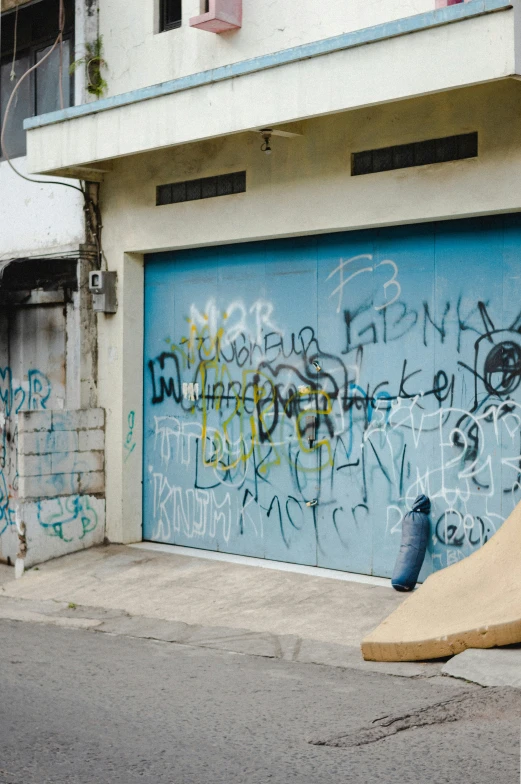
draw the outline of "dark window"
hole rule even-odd
[[[63,61],[61,80],[61,87],[64,108],[70,106],[70,99],[71,87],[69,69],[71,61],[71,49],[69,40],[64,40],[61,54],[59,45],[49,54],[52,47],[51,44],[36,51],[36,62],[42,61],[45,56],[49,55],[35,71],[35,90],[36,116],[58,110],[61,106],[60,86],[59,81],[60,57]]]
[[[440,138],[413,143],[353,153],[351,173],[354,176],[423,165],[477,157],[478,153],[478,136],[476,131],[472,133]]]
[[[74,14],[74,0],[65,0],[65,22],[64,39],[61,48],[57,46],[42,64],[26,77],[16,92],[8,114],[4,138],[6,150],[9,156],[15,158],[26,154],[26,141],[23,122],[26,118],[60,109],[63,103],[65,109],[73,103],[73,80],[69,73],[73,50]],[[43,0],[27,8],[19,7],[18,13],[11,11],[2,15],[0,29],[1,34],[0,49],[2,56],[0,63],[0,123],[3,124],[9,99],[20,77],[49,53],[59,32],[59,0]],[[60,69],[62,75],[60,88]]]
[[[156,191],[156,206],[230,195],[246,192],[246,171],[222,175],[157,186]]]
[[[160,0],[160,32],[175,29],[181,27],[182,21],[182,0]]]
[[[242,172],[237,172],[233,174],[233,194],[241,193],[246,191],[246,171],[240,171]]]
[[[33,115],[32,99],[30,81],[29,76],[20,86],[15,97],[12,102],[4,134],[4,144],[9,156],[15,158],[26,154],[26,145],[25,134],[23,130],[23,121],[28,117]],[[0,67],[0,122],[3,127],[7,104],[17,80],[30,66],[30,56],[18,57],[14,64],[15,79],[10,78],[13,71],[12,62],[4,62]]]

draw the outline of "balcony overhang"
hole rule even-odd
[[[158,149],[242,132],[259,127],[270,127],[371,105],[502,79],[516,74],[516,41],[513,6],[504,0],[471,0],[467,3],[455,5],[192,75],[27,120],[25,126],[28,132],[28,165],[31,172],[78,177],[78,171],[100,168],[102,162]]]

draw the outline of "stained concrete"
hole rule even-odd
[[[4,595],[15,598],[51,600],[119,609],[130,614],[181,622],[192,625],[246,628],[256,632],[298,636],[340,645],[358,646],[363,636],[404,599],[391,589],[285,572],[263,570],[241,565],[147,551],[113,545],[72,554],[42,565],[36,570],[29,570],[22,579],[5,586]]]
[[[506,686],[521,689],[521,645],[512,647],[483,650],[484,649],[468,649],[450,659],[442,668],[442,674],[473,682],[483,686],[492,687]]]
[[[404,599],[389,588],[210,560],[141,550],[122,546],[107,546],[69,555],[30,570],[18,581],[11,580],[0,586],[0,618],[59,626],[73,626],[111,635],[152,639],[200,648],[206,648],[295,662],[320,664],[405,677],[432,677],[439,673],[442,665],[429,663],[396,663],[364,662],[360,652],[360,641],[365,633]]]
[[[519,779],[519,718],[506,718],[509,695],[487,709],[489,717],[469,715],[468,719],[399,732],[380,741],[347,749],[319,748],[309,740],[358,733],[386,714],[396,717],[419,714],[424,717],[434,705],[467,693],[484,691],[480,687],[449,678],[412,679],[249,656],[143,639],[0,620],[2,647],[2,698],[0,702],[0,784],[345,784],[511,784]]]
[[[378,661],[408,661],[432,659],[457,654],[468,648],[485,648],[521,643],[521,571],[519,567],[519,555],[521,547],[521,502],[490,540],[468,557],[447,568],[432,575],[384,621],[361,641],[364,659]]]

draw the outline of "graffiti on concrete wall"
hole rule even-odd
[[[60,539],[65,542],[71,542],[76,539],[80,541],[97,528],[98,522],[98,516],[97,512],[88,496],[66,496],[54,499],[49,499],[44,502],[37,502],[37,515],[39,524],[46,534]]]
[[[11,367],[7,366],[0,369],[0,537],[11,526],[15,524],[15,512],[12,500],[16,495],[17,484],[16,457],[17,431],[15,421],[16,414],[22,411],[45,410],[51,393],[51,381],[41,370],[29,368],[26,381],[21,381],[16,378]]]
[[[132,409],[128,415],[127,420],[127,424],[128,428],[123,446],[125,451],[125,456],[124,460],[126,462],[134,451],[136,447],[135,432],[134,434],[135,424],[135,413]]]
[[[179,332],[157,335],[168,345],[147,360],[148,411],[149,538],[240,551],[287,559],[389,574],[399,537],[401,516],[420,492],[433,499],[430,557],[433,569],[451,564],[488,540],[521,495],[521,312],[509,312],[481,285],[476,294],[454,285],[449,296],[411,296],[411,276],[402,279],[399,257],[376,261],[372,253],[331,260],[325,273],[318,267],[319,291],[324,293],[315,319],[295,323],[278,296],[227,301],[211,297],[203,304],[188,301]]]

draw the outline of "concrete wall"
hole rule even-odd
[[[517,120],[521,86],[511,81],[381,106],[303,122],[302,136],[293,139],[273,138],[273,155],[261,154],[259,137],[245,134],[117,161],[103,186],[104,241],[111,268],[118,271],[119,313],[113,317],[100,316],[100,404],[107,409],[107,528],[109,539],[120,541],[139,540],[141,529],[142,336],[142,254],[151,251],[363,228],[516,211],[521,206],[521,128]],[[351,152],[478,130],[479,136],[479,158],[357,177],[350,177]],[[158,184],[247,169],[247,192],[240,195],[159,207],[155,207],[155,188]],[[128,455],[128,442],[138,444]]]
[[[105,501],[103,497],[86,495],[71,495],[73,496],[42,499],[37,502],[19,504],[18,512],[19,521],[23,521],[25,528],[24,537],[27,549],[23,564],[26,569],[38,563],[102,543],[105,535]]]
[[[74,405],[87,385],[81,379],[85,364],[76,354],[80,344],[77,300],[66,304],[59,296],[56,304],[22,306],[11,304],[4,294],[0,331],[0,559],[13,563],[20,552],[27,565],[102,541],[104,536],[104,411],[97,409],[67,410],[67,405]],[[61,517],[51,502],[41,507],[43,499],[53,499],[54,506],[62,510]]]
[[[81,194],[67,187],[53,184],[37,184],[29,183],[16,175],[5,161],[0,163],[0,224],[1,228],[0,241],[0,260],[49,253],[58,253],[78,249],[78,245],[84,241],[84,229],[83,198]],[[13,159],[13,163],[22,174],[27,174],[26,157]],[[70,184],[78,184],[71,181],[66,181]]]
[[[104,537],[104,412],[97,409],[96,325],[87,288],[87,276],[92,263],[92,247],[88,249],[83,194],[69,186],[79,186],[79,181],[36,178],[44,182],[27,182],[27,157],[19,157],[11,162],[22,178],[4,161],[0,163],[0,261],[21,258],[49,257],[49,267],[62,254],[78,260],[78,290],[50,292],[35,290],[30,303],[27,295],[2,297],[0,320],[0,560],[14,562],[19,551],[24,558],[26,566],[102,541]],[[75,6],[76,20],[76,58],[85,54],[85,41],[95,39],[98,30],[97,1],[77,0]],[[80,67],[75,75],[75,102],[81,104],[86,98],[84,73]],[[2,0],[2,11],[9,10],[16,2]],[[41,293],[41,305],[34,304]]]
[[[27,552],[25,558],[26,567],[103,541],[105,532],[104,471],[104,411],[98,409],[64,411],[35,411],[18,414],[18,501],[16,507],[17,526],[24,525]]]
[[[82,193],[55,183],[56,180],[78,187],[80,182],[68,179],[36,177],[40,180],[54,180],[50,184],[32,183],[19,176],[6,161],[0,161],[0,168],[0,260],[23,256],[57,253],[78,249],[78,245],[85,242],[85,225]],[[85,41],[94,39],[98,33],[97,0],[75,0],[75,59],[85,55]],[[74,76],[74,104],[83,103],[88,97],[85,88],[85,76],[82,68],[78,68]],[[22,176],[28,176],[27,160],[24,156],[13,159],[13,166]],[[1,12],[7,11],[21,4],[15,0],[2,0]]]
[[[66,406],[67,386],[66,340],[68,322],[68,308],[62,300],[54,305],[21,307],[13,306],[2,300],[3,317],[0,324],[1,365],[0,370],[0,557],[13,561],[17,551],[16,532],[16,514],[19,480],[17,466],[18,434],[18,419],[20,412],[62,409]]]
[[[93,493],[102,494],[104,489],[104,412],[101,408],[71,411],[31,411],[18,414],[18,495],[21,500],[32,500],[41,498]]]
[[[447,218],[518,209],[521,202],[521,184],[518,177],[520,129],[516,119],[521,98],[521,85],[515,80],[309,120],[298,127],[303,135],[291,139],[272,137],[273,155],[267,156],[260,152],[261,137],[248,133],[116,161],[103,186],[102,210],[105,217],[105,249],[119,265],[122,261],[121,251],[138,252],[249,240]],[[385,172],[361,177],[350,177],[351,153],[358,151],[473,131],[479,132],[479,157],[472,159]],[[155,207],[155,189],[158,184],[242,170],[247,170],[247,192],[229,199],[221,198]]]
[[[403,36],[403,24],[380,28],[376,39],[359,46],[359,35],[334,51],[314,57],[315,48],[299,54],[299,58],[280,65],[277,57],[254,63],[254,70],[239,71],[233,79],[234,70],[225,68],[194,85],[189,76],[179,87],[179,81],[115,99],[107,98],[90,106],[36,118],[28,135],[28,155],[30,171],[63,172],[68,168],[239,133],[247,130],[277,126],[426,94],[456,89],[508,77],[516,72],[514,24],[515,12],[509,5],[489,14],[482,2],[454,5],[431,14],[427,26],[416,19],[414,32]],[[472,18],[461,17],[460,8],[473,14]]]
[[[411,0],[406,6],[399,0],[382,0],[378,3],[369,3],[364,0],[331,0],[319,4],[314,0],[276,0],[270,3],[243,0],[243,25],[240,30],[223,34],[214,34],[188,27],[189,18],[201,13],[201,0],[183,0],[183,23],[180,29],[159,33],[159,1],[155,0],[145,3],[138,1],[113,0],[100,6],[100,30],[103,36],[106,57],[108,64],[107,79],[111,95],[268,53],[398,19],[434,9],[434,0]]]

